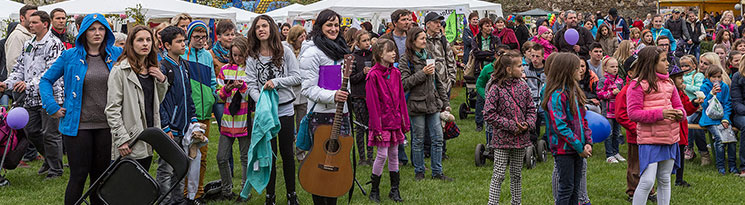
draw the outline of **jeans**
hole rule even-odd
[[[558,196],[555,200],[557,205],[575,205],[579,203],[579,192],[583,161],[577,154],[572,154],[570,155],[556,155],[554,159],[558,172],[559,180],[558,192],[557,190]]]
[[[62,175],[63,171],[62,162],[62,137],[58,130],[59,120],[52,117],[46,113],[46,111],[39,106],[27,108],[29,119],[28,123],[24,130],[31,143],[33,143],[39,153],[46,158],[44,164],[49,167],[49,175]]]
[[[733,125],[734,126],[740,130],[739,148],[740,152],[739,151],[740,161],[740,172],[744,172],[745,170],[745,116],[737,115],[739,116],[731,116],[731,118]]]
[[[220,132],[221,128],[221,121],[224,111],[225,104],[223,103],[215,103],[213,106],[213,111],[217,124],[218,128],[217,131]],[[232,154],[228,157],[231,174],[233,172],[234,168],[234,163]],[[229,153],[232,153],[232,147],[233,146],[229,147]]]
[[[695,145],[696,146],[701,154],[706,153],[708,153],[708,148],[705,146],[707,145],[706,140],[706,132],[705,130],[695,129],[689,129],[689,143],[688,147],[692,149]],[[698,124],[699,118],[701,114],[701,112],[696,112],[688,117],[688,122],[692,124]]]
[[[232,180],[233,174],[232,170],[229,165],[229,156],[233,155],[231,151],[234,143],[237,138],[238,141],[240,153],[242,179],[241,188],[247,179],[246,170],[248,163],[247,157],[250,144],[251,140],[250,136],[238,137],[229,137],[224,135],[220,135],[217,156],[217,160],[221,181],[221,188],[223,194],[228,194],[232,191],[233,185]],[[249,130],[250,133],[250,127]]]
[[[2,106],[8,108],[9,106],[9,104],[10,96],[5,94],[1,94],[3,95],[0,98],[0,106]]]
[[[611,135],[604,141],[604,145],[606,150],[605,152],[606,154],[606,158],[613,156],[619,153],[619,142],[618,138],[621,138],[620,127],[619,123],[613,118],[607,118],[610,123],[612,131]]]
[[[483,127],[484,123],[483,114],[483,108],[485,103],[485,99],[479,95],[477,95],[477,98],[475,108],[475,122],[477,127]]]
[[[722,143],[721,138],[721,134],[717,128],[717,126],[707,126],[708,131],[711,133],[714,143],[714,148],[716,167],[719,171],[721,173],[726,171],[725,164],[725,158],[728,158],[728,165],[731,171],[736,170],[737,165],[736,164],[736,148],[735,143]],[[725,157],[725,148],[727,152]]]
[[[425,130],[426,129],[431,137],[432,144],[431,151],[431,167],[433,176],[442,175],[442,155],[443,137],[439,111],[436,113],[411,116],[412,133],[412,153],[413,163],[416,173],[424,173],[425,169],[424,160],[423,145]]]

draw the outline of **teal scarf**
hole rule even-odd
[[[222,47],[220,42],[216,42],[213,47],[212,50],[217,60],[222,63],[228,63],[229,61],[229,50]]]

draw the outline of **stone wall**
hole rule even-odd
[[[657,8],[656,5],[657,0],[571,0],[489,0],[488,1],[502,4],[504,15],[509,15],[513,13],[525,11],[536,8],[552,11],[573,10],[584,13],[589,12],[595,13],[596,11],[600,11],[605,15],[607,15],[608,10],[615,7],[621,16],[625,17],[640,18],[645,17],[647,13],[655,13]]]

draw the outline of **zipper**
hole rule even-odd
[[[180,106],[176,105],[173,112],[174,113],[171,118],[171,124],[173,124],[176,116],[175,113],[177,113],[178,107]]]

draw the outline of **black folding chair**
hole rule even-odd
[[[130,147],[140,140],[150,144],[155,151],[158,152],[159,156],[172,166],[174,171],[173,176],[178,179],[165,194],[161,195],[159,185],[146,170],[133,159],[120,157],[115,160],[97,180],[93,183],[89,189],[75,204],[91,204],[85,199],[91,194],[92,190],[96,190],[98,198],[102,200],[105,204],[159,204],[177,185],[185,176],[188,170],[188,164],[189,160],[183,150],[160,129],[156,128],[148,128],[139,135],[137,139],[130,143]]]

